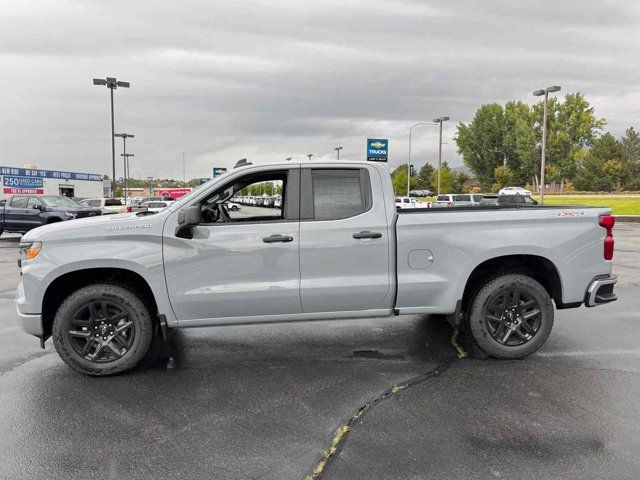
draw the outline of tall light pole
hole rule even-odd
[[[310,161],[313,155],[314,154],[307,154],[306,156],[308,157],[309,161]]]
[[[543,110],[543,119],[542,144],[541,163],[540,186],[539,188],[540,192],[540,203],[543,204],[544,202],[545,175],[546,165],[546,147],[547,125],[547,113],[548,93],[555,92],[562,90],[560,86],[552,86],[542,90],[537,90],[533,92],[533,96],[540,96],[544,95]]]
[[[112,176],[113,174],[112,185],[113,193],[115,196],[115,189],[116,185],[115,180],[116,176],[115,169],[115,141],[114,134],[115,136],[114,119],[114,107],[113,92],[118,87],[127,88],[131,87],[129,82],[119,81],[115,78],[111,77],[107,77],[104,79],[93,78],[93,85],[105,85],[110,90],[111,120],[112,160]]]
[[[439,124],[439,145],[438,162],[437,191],[437,195],[441,195],[441,178],[442,156],[442,125],[444,121],[447,121],[451,118],[444,116],[433,120],[433,122]]]
[[[124,169],[123,188],[125,203],[126,204],[127,197],[126,193],[127,189],[127,182],[129,167],[129,157],[132,157],[136,155],[129,153],[124,153],[120,155],[123,157]]]
[[[337,160],[341,159],[340,158],[340,150],[341,150],[344,148],[340,146],[341,147],[335,147],[334,149],[337,153]]]
[[[126,190],[127,179],[129,175],[128,168],[128,159],[126,156],[126,138],[135,138],[134,134],[121,133],[119,134],[114,134],[114,137],[119,137],[123,139],[124,164],[124,172],[123,176],[124,182],[124,191],[125,205],[127,197]],[[115,197],[115,188],[113,193]]]

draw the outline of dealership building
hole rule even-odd
[[[90,198],[102,198],[109,190],[109,181],[103,181],[102,175],[87,173],[46,170],[35,168],[28,168],[6,167],[0,166],[0,178],[3,188],[0,198],[5,198],[11,195],[22,195],[26,194],[41,195],[63,195],[71,197]]]

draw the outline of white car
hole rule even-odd
[[[418,201],[413,197],[408,197],[396,197],[395,202],[396,208],[404,209],[419,208],[420,206]]]
[[[139,204],[139,208],[140,207],[146,208],[147,211],[156,213],[162,211],[167,207],[173,202],[165,201],[147,201]]]
[[[522,195],[531,196],[532,192],[521,187],[504,187],[506,188],[502,188],[499,192],[499,195]]]

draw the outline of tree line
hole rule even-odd
[[[568,186],[575,190],[594,191],[607,191],[640,190],[640,137],[633,127],[627,129],[624,136],[619,140],[605,130],[606,120],[596,116],[594,109],[581,93],[569,93],[562,100],[552,96],[548,101],[547,138],[547,156],[544,182],[564,190]],[[543,112],[543,101],[530,106],[520,101],[509,101],[504,105],[493,103],[481,106],[470,123],[459,123],[454,139],[465,164],[476,176],[483,191],[496,190],[507,185],[530,185],[537,190],[539,185]]]
[[[630,126],[620,140],[605,130],[606,120],[597,116],[594,109],[581,93],[569,93],[562,98],[552,97],[548,99],[547,144],[545,182],[554,191],[640,191],[640,134]],[[504,104],[490,103],[478,108],[471,122],[458,124],[454,138],[458,152],[479,183],[482,192],[495,192],[505,186],[527,185],[539,192],[543,113],[543,101],[530,105],[520,101],[509,101]],[[437,170],[427,162],[411,180],[411,189],[427,189],[435,192],[437,183]],[[442,173],[442,193],[460,193],[468,176],[450,169],[445,162]],[[402,164],[391,174],[396,194],[406,194],[407,164]]]

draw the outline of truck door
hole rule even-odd
[[[27,221],[28,217],[27,212],[28,214],[27,207],[28,197],[24,196],[14,196],[5,207],[5,229],[19,231],[28,231],[30,228]]]
[[[30,228],[35,228],[43,224],[41,214],[44,209],[44,206],[39,198],[32,196],[30,196],[27,205],[27,212],[25,216],[26,221]]]
[[[304,168],[301,173],[300,247],[301,297],[303,312],[344,312],[391,308],[392,302],[390,275],[390,234],[379,173],[373,168]]]
[[[270,169],[266,168],[232,178],[197,203],[202,210],[203,222],[192,229],[193,238],[179,238],[176,234],[178,210],[168,217],[164,229],[163,251],[167,289],[174,313],[180,322],[199,320],[203,323],[224,323],[223,318],[279,316],[301,313],[299,288],[300,284],[299,255],[299,168]],[[235,197],[250,195],[271,197],[282,193],[282,206],[255,206],[242,203],[237,211],[226,209],[228,202],[239,204]]]

